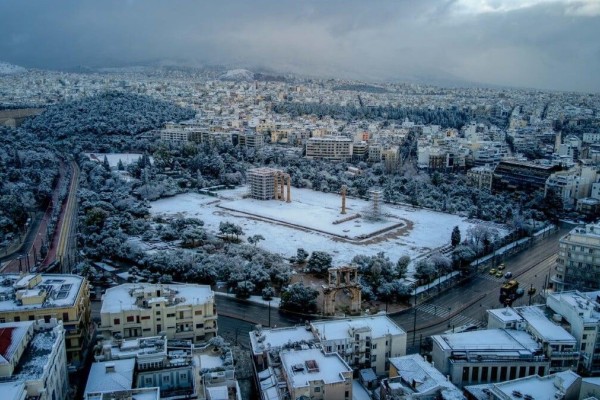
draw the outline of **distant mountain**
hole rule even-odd
[[[244,69],[232,69],[234,70],[229,70],[218,77],[222,80],[235,81],[254,81],[254,73],[248,70]]]
[[[24,68],[19,66],[4,62],[0,62],[0,75],[5,75],[23,73],[27,71],[28,70]]]

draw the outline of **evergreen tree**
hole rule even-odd
[[[452,247],[456,247],[461,241],[461,234],[460,230],[458,226],[455,226],[452,232],[451,237],[451,243]]]

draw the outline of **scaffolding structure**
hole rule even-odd
[[[273,199],[291,202],[291,179],[290,175],[280,170],[266,167],[249,170],[247,174],[247,180],[250,186],[250,197],[259,200],[269,200]]]
[[[370,217],[374,219],[381,219],[381,204],[383,191],[377,188],[374,188],[368,191],[371,202]]]

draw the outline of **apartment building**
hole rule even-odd
[[[65,343],[65,332],[61,323],[53,319],[47,323],[42,320],[18,322],[0,323],[0,384],[1,398],[6,399],[66,400],[68,396],[68,378]]]
[[[567,171],[561,171],[551,174],[547,180],[545,186],[545,195],[547,195],[549,190],[553,190],[563,202],[563,206],[567,209],[571,209],[575,207],[577,200],[590,196],[593,184],[597,178],[597,174],[595,168],[589,167],[582,167],[580,168],[573,168]]]
[[[530,334],[524,331],[503,329],[488,329],[484,330],[432,336],[433,344],[432,359],[436,368],[443,374],[449,377],[450,381],[458,387],[474,384],[509,380],[537,374],[543,376],[547,374],[550,368],[550,360],[544,353],[542,345]]]
[[[580,366],[587,374],[596,374],[600,373],[600,304],[598,296],[599,292],[584,293],[577,291],[566,291],[551,294],[547,297],[546,304],[557,316],[562,323],[566,323],[571,334],[576,338],[581,356],[580,362]]]
[[[0,276],[0,323],[43,320],[48,323],[53,319],[62,321],[65,332],[65,338],[67,357],[67,361],[73,369],[80,367],[84,361],[91,338],[92,329],[91,320],[91,313],[88,282],[85,278],[74,275],[50,274],[29,274],[23,275],[5,274]]]
[[[600,289],[600,224],[589,224],[583,227],[579,227],[575,228],[559,240],[559,250],[556,265],[556,274],[550,278],[556,286],[556,290],[591,290]]]
[[[561,167],[550,165],[542,165],[523,161],[507,160],[503,160],[495,167],[492,185],[493,191],[536,190],[545,188],[546,181],[552,173],[559,171]]]
[[[513,308],[508,307],[499,309],[488,310],[488,329],[511,329],[528,332],[541,346],[543,353],[550,360],[550,368],[548,372],[552,373],[569,369],[577,371],[580,357],[579,346],[576,338],[560,325],[560,321],[552,321],[549,317],[553,315],[551,310],[542,306],[527,306],[523,307]]]
[[[336,353],[327,353],[317,348],[297,350],[283,350],[279,355],[281,362],[281,370],[291,399],[297,399],[306,398],[318,400],[352,400],[352,370],[344,360]]]
[[[306,157],[312,159],[321,159],[333,161],[342,161],[344,162],[352,160],[353,148],[353,144],[352,139],[346,137],[336,136],[325,136],[323,137],[311,137],[306,142]]]
[[[107,290],[103,298],[101,313],[101,326],[98,328],[105,338],[115,337],[120,338],[145,337],[165,335],[169,339],[183,339],[191,340],[195,343],[203,342],[217,335],[217,316],[214,298],[214,294],[209,286],[190,284],[123,284]]]
[[[492,187],[493,173],[493,169],[488,166],[478,166],[470,169],[467,173],[467,183],[471,186],[475,187],[481,190],[490,191]]]
[[[261,148],[264,144],[264,139],[263,135],[253,132],[243,132],[238,135],[238,145],[242,147],[253,148]]]
[[[348,319],[315,321],[310,323],[311,330],[315,337],[321,344],[326,352],[336,352],[350,365],[355,369],[372,368],[376,374],[382,374],[389,370],[388,358],[406,355],[406,348],[407,334],[398,325],[385,315],[377,316],[352,318]]]

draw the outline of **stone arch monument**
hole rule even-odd
[[[328,284],[323,286],[323,315],[334,315],[337,307],[343,306],[347,306],[351,314],[360,314],[361,310],[361,292],[360,285],[358,281],[358,267],[354,266],[345,266],[341,267],[333,267],[328,269]],[[338,304],[339,300],[338,293],[343,293],[347,296],[341,300],[346,304]]]

